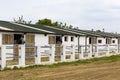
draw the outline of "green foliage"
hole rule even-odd
[[[35,24],[37,24],[45,25],[52,26],[52,21],[49,19],[45,18],[46,19],[37,20],[39,21]]]
[[[41,19],[36,22],[36,24],[41,25],[45,25],[55,27],[57,27],[69,29],[74,29],[72,28],[77,29],[79,29],[77,28],[79,27],[75,28],[71,25],[67,25],[66,23],[58,22],[59,21],[54,22],[50,19],[44,18],[46,19]]]
[[[16,65],[15,67],[14,65],[13,70],[18,70],[19,69]]]
[[[96,32],[101,32],[101,30],[96,30]]]
[[[31,24],[32,21],[25,21],[23,18],[23,16],[21,16],[17,19],[15,19],[14,17],[13,22],[23,24]]]

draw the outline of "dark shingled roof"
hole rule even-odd
[[[45,30],[54,32],[55,34],[62,35],[78,35],[85,36],[85,34],[79,33],[75,31],[71,31],[67,30],[54,27],[42,25],[38,25],[30,24],[27,26],[36,27],[34,28],[44,29]]]
[[[73,29],[68,29],[56,27],[47,26],[43,25],[28,24],[21,24],[10,22],[4,21],[0,21],[0,31],[15,32],[31,33],[33,33],[46,34],[50,34],[65,35],[71,35],[84,36],[88,36],[103,37],[116,38],[120,38],[120,34],[111,33],[107,32],[99,32],[88,30]]]
[[[31,33],[46,33],[46,32],[38,30],[36,30],[31,28],[23,27],[25,26],[15,24],[11,22],[4,21],[0,21],[0,26],[5,28],[12,29],[10,30],[5,30],[5,31],[18,32]],[[4,31],[4,29],[1,29],[1,31]]]

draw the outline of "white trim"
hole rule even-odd
[[[36,30],[42,31],[50,33],[54,33],[55,32],[48,31],[41,29],[40,29],[33,27],[21,24],[10,22],[11,23],[17,25],[28,28]]]
[[[13,29],[5,28],[7,27],[0,26],[0,29],[2,30],[6,30],[15,31]]]

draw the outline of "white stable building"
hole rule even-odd
[[[18,60],[18,65],[19,65],[23,66],[27,64],[24,62],[30,58],[30,60],[35,59],[35,64],[39,64],[41,63],[41,59],[42,55],[44,58],[45,56],[49,57],[49,60],[54,63],[55,61],[56,56],[60,56],[61,58],[60,62],[61,61],[65,61],[66,57],[65,55],[69,54],[73,62],[78,56],[77,60],[78,59],[83,59],[87,54],[88,58],[91,58],[96,55],[98,56],[99,51],[103,51],[108,55],[111,53],[109,52],[114,52],[118,53],[119,51],[120,35],[106,32],[99,32],[87,30],[72,29],[68,29],[58,28],[47,26],[41,25],[23,24],[13,23],[15,22],[0,21],[0,36],[1,54],[1,67],[3,68],[7,66],[7,60],[9,63],[10,59],[11,61],[16,63],[16,57]],[[21,46],[22,44],[22,47],[18,47]],[[101,46],[100,47],[100,48],[97,47]]]

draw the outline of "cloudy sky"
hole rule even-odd
[[[104,27],[105,29],[105,31],[114,32],[119,32],[120,34],[120,0],[0,0],[0,20],[4,20],[11,21],[14,19],[12,18],[17,18],[22,15],[23,15],[25,20],[30,21],[28,20],[32,20],[33,23],[37,21],[38,19],[49,18],[53,20],[54,21],[65,22],[81,29],[87,29],[91,30],[92,28],[95,30],[100,29],[101,31]]]

